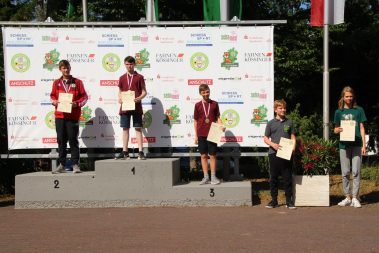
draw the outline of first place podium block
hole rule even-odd
[[[252,205],[252,190],[250,182],[228,182],[217,185],[199,185],[199,182],[192,182],[188,184],[180,184],[180,163],[178,158],[155,158],[157,159],[139,160],[134,159],[126,160],[117,160],[109,159],[95,162],[95,172],[85,172],[78,174],[69,173],[55,174],[48,172],[39,172],[20,175],[16,175],[16,196],[15,207],[20,209],[29,208],[80,208],[103,207],[129,207],[152,206],[237,206]]]

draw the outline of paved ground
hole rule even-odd
[[[92,252],[239,252],[362,252],[379,253],[379,207],[369,204],[358,210],[351,207],[298,208],[297,210],[287,210],[284,206],[271,210],[265,209],[263,205],[244,207],[148,208],[67,209],[15,210],[13,205],[3,205],[0,209],[0,251],[5,253],[20,252]]]

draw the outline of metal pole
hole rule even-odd
[[[82,0],[83,10],[83,22],[87,22],[87,15],[88,17],[87,12],[87,0]]]
[[[220,15],[221,21],[228,21],[229,19],[229,0],[220,0]]]
[[[324,61],[323,84],[323,137],[325,140],[329,140],[329,43],[328,45],[329,39],[329,20],[328,16],[329,10],[329,1],[331,0],[325,0],[324,3],[324,32],[323,49]]]
[[[147,5],[146,16],[146,20],[147,22],[151,22],[155,21],[154,15],[154,11],[153,9],[154,5],[153,0],[146,0]]]

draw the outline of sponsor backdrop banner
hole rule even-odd
[[[122,61],[128,54],[136,58],[136,71],[144,75],[148,94],[143,101],[144,117],[144,137],[145,146],[154,147],[180,147],[195,146],[194,141],[193,112],[195,103],[201,100],[198,90],[199,84],[206,83],[211,87],[211,99],[219,102],[222,122],[226,129],[225,137],[221,141],[220,146],[266,146],[263,141],[264,132],[267,121],[273,117],[274,70],[273,51],[273,27],[231,27],[137,28],[130,29],[120,28],[2,28],[3,33],[8,135],[8,149],[45,148],[57,148],[54,115],[54,108],[49,100],[53,80],[59,78],[58,62],[65,58],[72,64],[72,75],[82,80],[90,99],[82,109],[79,138],[81,147],[122,147],[122,130],[119,125],[118,79],[126,71]],[[132,139],[129,147],[137,147],[133,129],[131,131]]]

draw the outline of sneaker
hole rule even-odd
[[[357,198],[353,198],[351,202],[351,206],[355,207],[356,208],[361,208],[361,205],[358,199]]]
[[[146,160],[146,158],[143,152],[144,151],[140,151],[138,155],[138,159],[141,160]]]
[[[265,207],[270,209],[278,207],[278,202],[273,200],[269,202]]]
[[[340,206],[350,206],[352,202],[349,198],[346,198],[337,204]]]
[[[116,158],[114,159],[119,160],[130,159],[129,153],[124,151],[123,151],[114,157]]]
[[[292,201],[288,201],[286,204],[286,207],[289,209],[296,209],[296,208],[293,202]]]
[[[74,165],[73,166],[73,173],[81,173],[80,167],[76,164]]]
[[[52,175],[53,174],[65,173],[66,171],[65,172],[65,167],[61,164],[59,164],[59,165],[56,169],[52,171]]]
[[[203,185],[211,183],[210,182],[209,178],[203,178],[200,183],[200,185]]]
[[[213,185],[217,185],[220,184],[220,180],[216,177],[215,176],[211,178],[211,182],[209,182]]]

